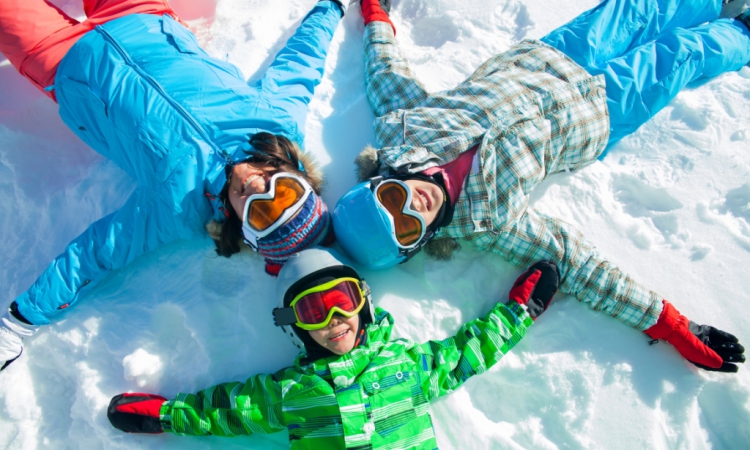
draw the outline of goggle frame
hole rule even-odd
[[[411,190],[405,182],[397,179],[384,179],[381,177],[375,177],[370,179],[370,188],[373,194],[377,207],[386,213],[391,226],[391,237],[398,248],[408,255],[410,250],[421,247],[423,244],[428,231],[428,227],[424,218],[419,212],[411,209],[411,205],[413,197]],[[405,245],[399,242],[396,231],[395,219],[390,211],[381,202],[378,196],[378,191],[381,186],[388,183],[398,184],[406,191],[406,198],[404,206],[401,213],[416,219],[421,223],[422,229],[420,234],[413,244],[409,245]]]
[[[359,314],[369,300],[369,288],[364,281],[351,277],[341,277],[306,290],[294,297],[288,307],[274,309],[274,315],[276,326],[294,325],[306,331],[314,331],[322,329],[328,326],[334,314],[338,313],[347,318],[351,318]],[[352,282],[357,286],[357,290],[360,296],[360,301],[358,306],[352,311],[346,311],[337,306],[330,307],[325,319],[321,323],[315,324],[308,324],[301,322],[295,306],[304,297],[311,294],[330,290],[341,283],[346,281]],[[296,322],[288,323],[281,318],[285,315],[284,310],[292,310]]]
[[[294,174],[287,172],[281,172],[273,175],[268,183],[270,187],[267,192],[259,193],[251,195],[245,202],[242,218],[242,230],[245,241],[253,250],[258,251],[257,241],[267,236],[275,231],[283,224],[297,213],[311,194],[313,193],[313,189],[306,180]],[[289,178],[299,182],[304,189],[304,193],[298,201],[291,206],[285,209],[281,216],[264,230],[258,231],[254,230],[250,225],[248,220],[248,216],[250,205],[253,201],[260,200],[274,200],[276,191],[276,181],[280,178]]]

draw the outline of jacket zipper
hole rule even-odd
[[[202,126],[179,104],[170,97],[164,89],[155,79],[145,72],[137,65],[133,61],[129,55],[109,33],[102,26],[97,26],[96,30],[101,33],[104,37],[116,50],[124,60],[126,64],[132,68],[137,74],[148,82],[167,102],[171,106],[194,128],[203,140],[207,143],[216,151],[226,159],[228,159],[228,155],[222,150],[216,147],[214,143],[209,138]]]

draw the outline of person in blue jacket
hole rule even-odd
[[[61,118],[86,144],[115,163],[138,181],[137,188],[119,210],[97,221],[69,244],[28,290],[15,299],[0,320],[0,371],[21,355],[22,339],[74,304],[112,270],[124,267],[142,254],[174,240],[203,238],[207,229],[217,244],[217,254],[227,257],[240,251],[242,240],[266,259],[266,271],[274,276],[293,252],[334,240],[328,212],[319,195],[322,178],[313,161],[302,152],[308,105],[323,74],[326,52],[345,7],[340,1],[318,1],[257,83],[250,87],[237,67],[209,56],[199,45],[194,35],[181,24],[166,0],[83,0],[87,19],[80,23],[43,0],[3,0],[0,6],[0,50],[18,70],[47,95],[58,102]]]

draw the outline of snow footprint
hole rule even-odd
[[[711,153],[717,142],[720,128],[728,113],[715,95],[708,95],[704,92],[685,91],[680,93],[676,99],[671,103],[672,109],[669,118],[672,123],[670,127],[674,132],[674,138],[705,153]]]
[[[615,193],[615,197],[623,206],[624,211],[634,217],[648,217],[666,240],[678,244],[674,239],[683,240],[687,237],[682,233],[677,216],[673,211],[683,208],[683,204],[678,200],[670,195],[666,190],[649,186],[637,178],[629,175],[615,176],[613,185]]]
[[[729,213],[738,218],[743,219],[750,225],[750,183],[745,183],[745,184],[735,189],[729,191],[726,195],[724,201],[724,205],[717,208],[723,214]]]
[[[737,188],[729,190],[723,197],[711,201],[710,204],[700,203],[697,206],[697,212],[699,219],[705,223],[722,225],[730,234],[741,247],[750,252],[750,183],[746,183]]]
[[[411,36],[415,44],[424,47],[429,47],[438,48],[450,41],[457,41],[460,29],[456,22],[460,19],[458,14],[452,11],[438,17],[426,17],[423,19],[415,22],[411,32]]]
[[[459,3],[450,2],[448,7],[443,7],[442,3],[449,2],[429,2],[422,0],[406,0],[399,5],[401,15],[413,25],[409,35],[417,46],[438,48],[449,42],[457,41],[462,33],[472,35],[478,30],[481,35],[492,29],[493,40],[502,40],[519,41],[525,38],[528,31],[533,28],[534,24],[531,20],[526,6],[516,1],[505,2],[500,6],[489,8],[487,3],[480,0],[469,0]],[[497,36],[499,30],[505,37]],[[482,14],[477,14],[477,11],[486,11]]]

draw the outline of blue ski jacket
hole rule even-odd
[[[114,20],[87,32],[66,54],[59,66],[54,85],[63,121],[88,145],[115,163],[138,181],[136,189],[119,210],[97,221],[67,246],[30,288],[16,299],[20,313],[35,326],[49,323],[49,318],[70,306],[114,269],[123,267],[147,251],[176,240],[206,237],[205,225],[212,219],[225,220],[223,210],[216,198],[225,182],[224,168],[228,161],[236,162],[247,158],[240,148],[251,135],[263,131],[286,137],[303,148],[305,120],[314,89],[322,78],[326,53],[342,11],[332,0],[317,3],[255,86],[249,86],[236,66],[209,56],[199,45],[194,35],[170,16],[132,15]]]

